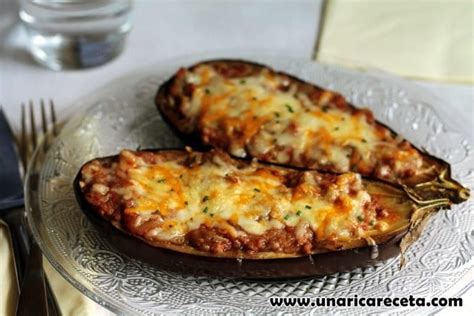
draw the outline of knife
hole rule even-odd
[[[25,213],[23,206],[24,202],[23,197],[23,183],[20,175],[19,168],[20,164],[18,158],[13,134],[2,109],[0,109],[0,177],[2,184],[0,188],[0,217],[7,223],[10,233],[12,242],[13,250],[15,254],[15,261],[18,283],[22,282],[25,269],[30,248],[30,240],[26,224]],[[46,298],[46,291],[44,278],[39,275],[34,284],[35,292],[30,297],[31,308],[33,307],[36,315],[48,315],[48,310]],[[45,295],[40,295],[42,290]]]

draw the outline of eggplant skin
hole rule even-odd
[[[229,78],[244,78],[260,72],[266,69],[273,76],[281,76],[298,86],[299,91],[310,94],[315,93],[320,94],[328,90],[322,88],[285,73],[276,71],[267,66],[244,60],[221,59],[204,61],[191,66],[186,69],[182,68],[172,77],[159,87],[155,99],[155,103],[159,111],[175,133],[186,143],[194,148],[204,150],[214,147],[229,151],[223,141],[205,141],[202,130],[198,125],[195,118],[186,116],[183,110],[184,103],[188,102],[192,94],[184,79],[186,72],[191,72],[199,66],[205,65],[222,69],[228,68]],[[417,174],[392,180],[380,178],[377,173],[371,171],[367,172],[352,168],[351,171],[360,173],[364,176],[392,182],[409,188],[414,196],[421,201],[428,201],[436,199],[449,199],[451,204],[457,204],[466,201],[470,195],[470,190],[451,177],[451,166],[447,162],[428,153],[407,142],[413,148],[422,156],[422,166],[417,169]],[[356,113],[362,111],[346,101],[343,97],[335,92],[330,91],[334,96],[337,106],[351,113]],[[338,172],[321,165],[310,163],[304,164],[291,161],[283,164],[289,167],[309,169],[316,169],[321,171]],[[399,137],[397,133],[383,123],[374,120],[374,124],[378,127],[390,131],[393,136]],[[273,163],[279,162],[263,156],[255,156],[258,160]],[[252,158],[252,154],[247,151],[246,158]],[[370,111],[363,109],[364,112],[371,113]]]
[[[191,248],[171,246],[167,243],[153,242],[136,236],[125,230],[119,221],[100,214],[95,207],[88,202],[81,187],[82,175],[80,170],[73,183],[75,195],[81,209],[111,244],[123,253],[129,256],[169,270],[190,274],[246,278],[271,279],[301,277],[351,271],[355,268],[370,266],[378,262],[397,256],[400,252],[400,241],[406,236],[410,229],[408,224],[384,234],[373,237],[377,244],[369,245],[365,240],[356,242],[351,249],[346,249],[317,253],[305,256],[297,256],[274,253],[263,253],[259,255],[247,256],[241,253],[229,253],[222,257],[211,256],[207,253],[201,252]],[[380,190],[395,191],[399,193],[399,189],[390,184],[369,180],[372,185],[380,185]],[[143,151],[173,155],[173,151],[160,149]],[[118,156],[111,156],[97,159],[103,161],[114,161]],[[246,164],[247,162],[243,160],[236,163]],[[393,198],[398,201],[400,197]]]
[[[345,250],[302,257],[270,260],[255,260],[211,257],[194,255],[163,248],[156,247],[136,238],[114,226],[91,209],[82,198],[78,190],[78,183],[77,178],[74,183],[77,199],[84,213],[94,225],[99,232],[114,248],[127,256],[168,271],[194,276],[227,277],[233,278],[260,279],[264,280],[297,278],[345,272],[349,272],[357,268],[369,267],[375,264],[400,255],[400,244],[403,234],[397,235],[383,243],[379,244],[376,248],[367,246],[356,249]]]

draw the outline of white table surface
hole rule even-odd
[[[29,56],[25,48],[25,33],[18,23],[16,0],[0,0],[0,102],[17,127],[19,123],[20,103],[28,100],[53,97],[58,107],[59,116],[64,117],[75,110],[70,106],[76,101],[117,77],[155,62],[176,56],[220,50],[227,51],[236,50],[259,51],[310,59],[312,55],[317,33],[321,0],[217,1],[208,0],[182,1],[136,0],[133,14],[134,26],[123,54],[113,61],[103,66],[89,70],[54,72],[37,65]],[[436,96],[446,101],[446,107],[464,115],[460,119],[463,126],[471,126],[471,135],[474,118],[474,90],[471,85],[445,84],[418,81],[414,84],[420,84]]]
[[[282,55],[309,59],[312,55],[316,37],[318,33],[319,13],[321,0],[268,1],[218,1],[204,0],[186,1],[136,0],[133,15],[133,26],[124,53],[113,61],[103,66],[89,70],[54,72],[35,64],[26,52],[24,31],[18,23],[16,0],[0,0],[0,103],[17,130],[19,126],[20,106],[21,102],[51,97],[55,100],[59,117],[64,118],[75,111],[74,103],[113,79],[152,63],[177,56],[221,50],[226,52],[234,50],[259,51]],[[446,110],[452,113],[464,113],[457,117],[456,125],[473,137],[474,109],[474,87],[469,85],[449,84],[418,81],[413,81],[446,103]],[[467,296],[474,299],[474,291],[470,291]],[[465,299],[465,303],[472,307],[471,299]]]

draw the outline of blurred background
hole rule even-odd
[[[18,13],[23,2],[74,1],[78,2],[91,0],[1,0],[0,5],[0,94],[3,104],[18,104],[24,99],[23,92],[27,89],[29,98],[52,96],[61,104],[69,104],[105,83],[118,76],[156,62],[177,56],[216,51],[256,51],[278,55],[298,57],[360,69],[375,69],[391,72],[413,79],[439,96],[448,100],[455,99],[460,108],[471,113],[474,53],[473,48],[473,38],[474,2],[470,0],[382,0],[378,1],[370,0],[273,0],[183,0],[179,1],[163,0],[135,0],[129,16],[131,27],[121,54],[103,65],[79,71],[52,72],[34,61],[29,52],[29,40],[25,27],[21,25]],[[58,89],[58,84],[66,84],[73,89]]]

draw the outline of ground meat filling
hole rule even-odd
[[[81,170],[82,176],[87,175],[87,177],[80,183],[82,191],[85,192],[85,198],[102,216],[116,220],[120,220],[123,200],[123,197],[119,194],[110,190],[110,185],[120,185],[121,181],[115,176],[113,167],[111,161],[100,161],[96,160],[84,166],[85,167]]]
[[[284,229],[276,229],[270,230],[261,235],[251,235],[246,234],[238,237],[233,237],[224,230],[203,226],[187,234],[186,238],[191,246],[203,251],[217,254],[231,250],[238,251],[243,251],[251,254],[259,252],[296,253],[310,254],[313,248],[314,239],[312,231],[308,229],[304,238],[297,238],[295,234],[295,228],[291,227],[287,227]]]
[[[197,65],[189,69],[181,68],[171,85],[171,95],[175,98],[180,100],[179,104],[191,104],[193,99],[192,91],[200,84],[187,83],[188,78],[194,76],[204,67],[211,67],[217,74],[206,81],[213,82],[219,77],[229,79],[247,78],[251,76],[264,76],[279,84],[277,86],[280,91],[294,91],[295,95],[310,101],[309,108],[322,108],[326,111],[332,109],[347,113],[354,117],[359,116],[365,117],[368,124],[372,126],[380,136],[379,144],[368,153],[355,148],[348,155],[350,162],[347,168],[338,166],[328,158],[328,153],[317,143],[311,151],[295,155],[293,145],[263,144],[267,139],[256,129],[251,133],[244,130],[250,125],[240,126],[234,118],[230,126],[226,117],[205,123],[202,122],[203,110],[194,113],[199,113],[194,125],[191,132],[199,134],[204,144],[224,149],[236,156],[241,157],[252,156],[260,160],[338,173],[350,171],[357,172],[369,177],[373,177],[394,183],[402,182],[408,184],[419,173],[426,172],[435,162],[426,160],[411,144],[396,136],[391,130],[376,122],[372,112],[367,109],[358,109],[349,104],[343,96],[337,93],[325,90],[282,73],[278,73],[258,65],[235,61],[216,61]],[[189,119],[191,114],[175,111],[170,116],[179,114]],[[263,119],[257,124],[263,130],[268,122]],[[179,128],[190,124],[179,124]],[[244,115],[238,119],[244,120]],[[259,149],[266,146],[264,151]]]
[[[289,194],[289,201],[297,201],[302,198],[307,199],[325,200],[336,208],[336,213],[331,213],[320,226],[329,227],[332,221],[332,217],[353,212],[352,204],[364,188],[360,178],[349,174],[345,176],[330,174],[324,174],[314,171],[300,171],[250,163],[233,159],[223,152],[213,151],[207,153],[189,152],[137,152],[123,151],[119,156],[91,161],[82,168],[79,184],[86,200],[95,212],[134,235],[150,241],[160,241],[159,233],[164,229],[173,227],[178,212],[186,212],[186,207],[173,213],[163,213],[158,210],[135,210],[137,203],[130,188],[132,181],[129,177],[129,172],[137,165],[159,166],[172,160],[181,171],[179,178],[188,170],[208,167],[225,168],[232,164],[234,171],[225,174],[224,181],[239,186],[249,173],[254,177],[270,177],[282,184],[277,189],[283,194]],[[291,225],[286,224],[286,220],[274,210],[260,217],[265,222],[277,219],[281,228],[269,228],[260,234],[251,233],[242,226],[231,220],[225,220],[224,226],[220,226],[223,220],[219,216],[213,217],[216,221],[205,221],[196,228],[190,229],[163,241],[170,244],[188,246],[207,253],[219,254],[231,251],[252,254],[267,252],[291,254],[311,254],[323,244],[333,249],[338,249],[341,241],[335,228],[320,228],[317,232],[306,219],[302,219],[300,210],[291,216],[300,220]],[[341,227],[349,232],[344,238],[360,238],[361,230],[372,229],[377,215],[387,211],[380,208],[377,202],[369,198],[356,207],[360,212],[358,221]],[[251,191],[258,195],[265,194],[251,185]],[[197,199],[202,203],[210,198],[206,196]],[[311,206],[307,205],[299,208],[310,210]],[[268,209],[275,207],[268,201]],[[177,224],[188,225],[186,221]]]

